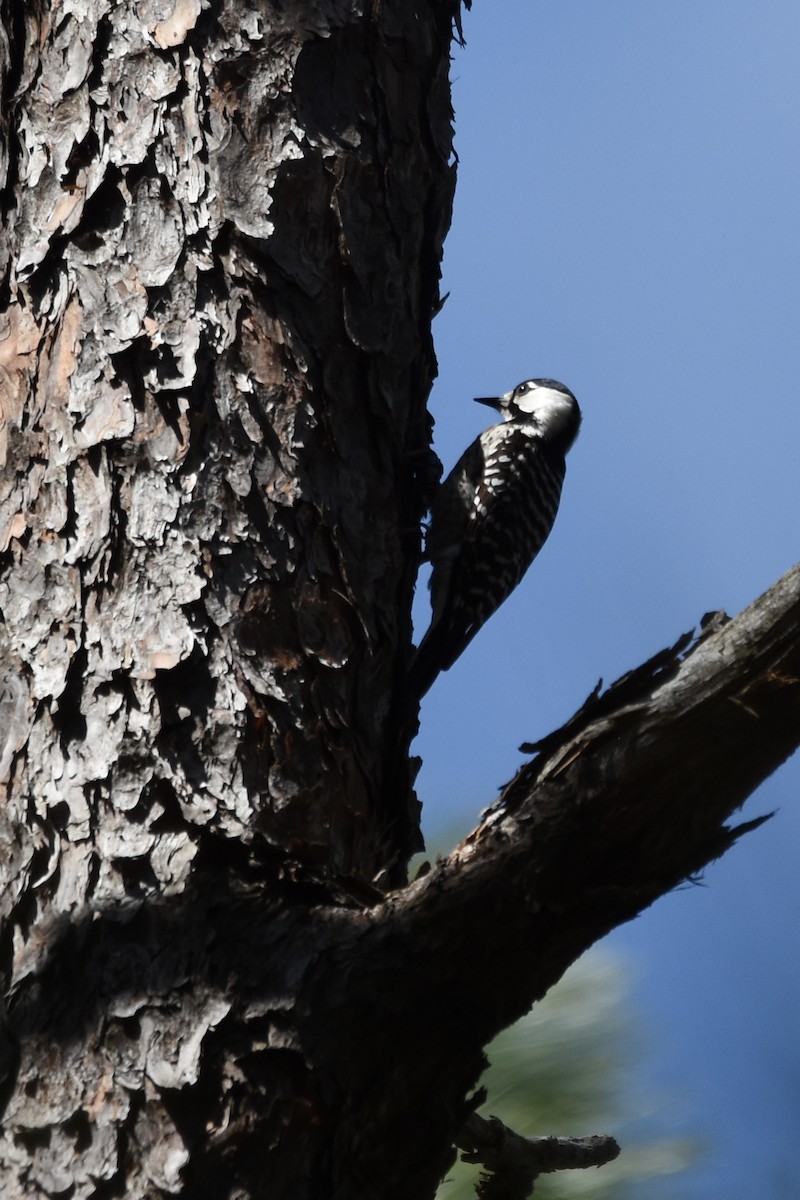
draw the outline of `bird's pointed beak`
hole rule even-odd
[[[509,398],[508,394],[498,397],[478,397],[474,398],[475,402],[480,403],[501,411],[507,406]]]

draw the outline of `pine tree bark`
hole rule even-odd
[[[426,397],[436,368],[430,330],[454,180],[447,66],[457,0],[304,0],[267,6],[241,0],[42,0],[26,6],[0,0],[2,332],[0,336],[0,755],[4,1012],[0,1042],[3,1196],[429,1198],[448,1163],[489,1038],[548,988],[586,945],[726,848],[725,818],[799,740],[798,575],[759,610],[648,668],[593,702],[544,747],[469,841],[424,879],[406,887],[406,864],[420,836],[408,746],[415,724],[404,682],[410,647],[410,609],[431,475]],[[748,747],[728,745],[747,725]]]

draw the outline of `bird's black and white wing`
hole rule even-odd
[[[432,622],[412,662],[412,688],[421,697],[439,673],[452,665],[485,622],[520,581],[548,537],[556,517],[565,473],[565,456],[577,433],[581,415],[572,392],[553,380],[529,381],[494,402],[504,413],[504,420],[485,431],[468,449],[442,485],[433,505],[427,546],[431,569]]]

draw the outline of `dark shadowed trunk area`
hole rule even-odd
[[[436,367],[430,331],[455,180],[448,71],[458,0],[84,0],[79,4],[0,0],[0,935],[5,1003],[0,1031],[0,1179],[3,1197],[428,1200],[454,1152],[490,1038],[539,998],[590,943],[724,851],[736,835],[723,822],[800,741],[800,574],[791,573],[741,617],[683,642],[591,701],[543,745],[468,840],[420,881],[407,885],[407,861],[421,843],[409,743],[417,725],[407,680],[421,526],[436,478],[426,401]]]

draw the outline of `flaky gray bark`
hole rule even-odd
[[[396,3],[373,19],[352,2],[282,6],[86,2],[5,23],[10,38],[6,141],[10,151],[7,192],[3,487],[0,541],[11,564],[0,594],[6,629],[5,661],[17,663],[4,758],[20,794],[35,794],[45,827],[54,803],[81,817],[85,834],[62,847],[59,870],[71,880],[65,906],[127,897],[129,863],[147,858],[156,889],[183,886],[202,831],[264,842],[345,874],[389,873],[416,836],[407,778],[397,779],[396,747],[386,723],[407,644],[420,512],[415,472],[429,439],[424,400],[435,368],[429,330],[451,193],[446,6],[431,5],[424,19]],[[107,849],[97,861],[91,829],[102,822]],[[168,851],[152,825],[170,824]],[[88,883],[94,860],[102,878]]]
[[[3,795],[5,960],[18,1011],[31,1015],[30,980],[67,926],[84,927],[91,914],[127,922],[145,906],[242,873],[268,890],[317,876],[353,879],[358,889],[403,879],[408,852],[418,844],[418,820],[402,738],[401,694],[423,501],[416,475],[430,439],[425,400],[435,366],[430,331],[453,183],[447,71],[453,5],[300,0],[289,5],[197,0],[101,0],[23,5],[3,4],[3,300],[0,520],[3,691],[0,760]],[[187,996],[165,1023],[160,987],[116,1001],[91,1030],[49,1052],[52,1016],[39,1018],[44,1042],[27,1043],[8,1116],[4,1194],[31,1187],[91,1195],[95,1179],[123,1181],[126,1196],[198,1185],[177,1120],[166,1115],[163,1092],[196,1083],[204,1035],[231,1009],[225,994]],[[252,1110],[256,1094],[232,1048],[224,1056],[246,1102],[217,1096],[207,1135],[232,1141],[239,1105]],[[183,932],[193,956],[206,934]],[[109,964],[95,964],[100,990]]]
[[[402,886],[419,830],[407,749],[414,722],[404,687],[421,518],[429,487],[427,391],[435,369],[430,330],[453,181],[447,64],[455,0],[303,0],[281,5],[219,0],[89,0],[21,6],[2,0],[2,339],[0,343],[0,749],[3,963],[7,1008],[0,1044],[4,1114],[0,1166],[3,1196],[429,1197],[447,1163],[490,1037],[545,991],[588,944],[726,848],[725,818],[800,740],[797,573],[743,617],[598,696],[521,773],[470,840],[420,882]]]

